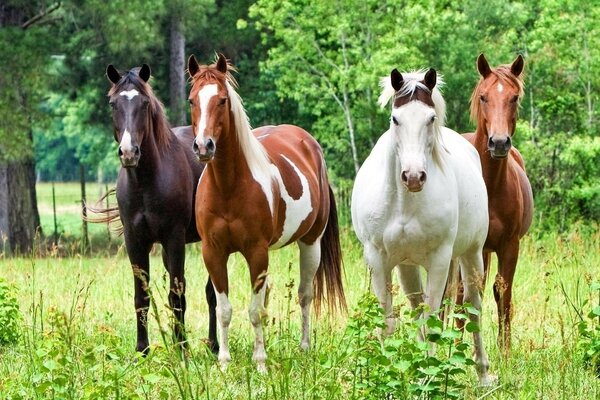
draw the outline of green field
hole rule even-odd
[[[151,356],[137,362],[134,355],[135,333],[132,275],[123,250],[106,257],[62,257],[0,259],[1,276],[15,286],[20,309],[24,316],[21,340],[17,344],[0,347],[0,392],[3,398],[168,398],[237,399],[264,398],[279,399],[364,398],[364,377],[368,372],[363,361],[376,362],[375,357],[353,348],[353,340],[345,329],[349,321],[356,321],[364,310],[357,309],[358,300],[369,291],[369,277],[361,257],[361,248],[347,228],[342,236],[345,261],[345,287],[350,309],[349,315],[323,315],[314,323],[312,337],[313,349],[305,354],[299,350],[300,312],[296,299],[298,263],[295,245],[271,254],[270,278],[273,285],[265,325],[269,372],[264,376],[256,372],[251,361],[253,333],[247,314],[250,290],[247,268],[238,257],[231,259],[229,267],[232,305],[235,310],[229,335],[233,361],[226,373],[220,370],[214,357],[206,352],[203,342],[207,334],[207,311],[203,296],[206,275],[197,246],[189,246],[186,264],[188,285],[186,322],[191,345],[186,364],[182,363],[170,344],[165,274],[156,251],[152,259],[152,285],[157,312],[150,320]],[[598,293],[593,297],[590,286],[600,275],[600,236],[596,233],[585,237],[575,233],[567,237],[525,238],[515,280],[513,350],[509,357],[502,358],[496,345],[496,317],[490,286],[486,289],[483,316],[484,339],[490,356],[491,372],[499,376],[498,384],[490,388],[477,388],[474,368],[469,366],[458,380],[467,386],[459,392],[465,398],[524,399],[591,399],[600,397],[600,381],[582,362],[582,339],[576,325],[579,320],[576,310],[586,313],[599,302]],[[405,309],[406,300],[399,294],[394,303]],[[408,398],[390,387],[391,398]],[[398,332],[391,340],[406,333],[400,322]],[[161,338],[159,321],[167,337]],[[401,321],[408,322],[401,311]]]

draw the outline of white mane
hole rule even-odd
[[[398,96],[412,95],[418,87],[428,92],[431,91],[421,82],[424,78],[426,70],[419,70],[406,73],[401,73],[404,81],[402,89],[398,94]],[[437,117],[437,123],[441,126],[445,126],[446,105],[439,89],[444,85],[444,82],[442,76],[437,74],[436,85],[431,93]],[[390,76],[381,78],[380,85],[382,91],[378,99],[378,104],[383,108],[385,107],[391,98],[395,96],[396,90],[392,87]]]
[[[267,154],[263,146],[253,134],[248,117],[245,111],[241,98],[229,81],[226,81],[226,85],[236,128],[236,132],[241,149],[247,161],[249,167],[253,176],[262,175],[270,176],[271,172],[270,166],[271,164]]]

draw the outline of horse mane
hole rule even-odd
[[[271,163],[267,154],[263,146],[254,135],[246,112],[241,98],[235,89],[239,86],[231,73],[236,71],[235,67],[227,62],[228,71],[224,73],[220,72],[216,67],[216,60],[213,64],[199,66],[199,70],[191,78],[193,86],[199,83],[202,85],[212,81],[224,81],[227,89],[231,110],[236,128],[236,134],[240,148],[246,159],[249,167],[254,176],[257,171],[268,176],[272,173],[270,167]]]
[[[520,106],[524,93],[524,88],[523,73],[516,77],[511,71],[511,64],[505,64],[499,66],[491,71],[490,75],[495,76],[498,81],[508,82],[518,88],[518,106]],[[477,123],[479,119],[481,110],[480,101],[478,101],[479,92],[482,85],[486,78],[481,76],[475,88],[472,93],[470,100],[470,117],[473,122]]]
[[[378,103],[382,109],[387,105],[391,98],[410,96],[412,97],[417,89],[423,90],[431,94],[432,99],[435,111],[437,117],[434,123],[434,130],[436,137],[433,148],[433,160],[443,171],[444,165],[442,153],[447,151],[444,146],[441,136],[441,127],[445,126],[446,108],[446,104],[439,89],[445,84],[442,76],[437,74],[436,84],[432,91],[422,82],[427,71],[424,69],[401,74],[404,81],[401,90],[397,92],[392,86],[390,76],[381,78],[380,83],[382,91],[378,99]]]
[[[170,125],[166,117],[163,104],[157,98],[149,84],[142,80],[139,76],[140,67],[136,67],[126,72],[118,83],[113,85],[109,91],[107,96],[112,96],[126,89],[132,84],[138,92],[149,99],[149,122],[154,129],[154,133],[158,146],[159,152],[168,149],[175,137],[172,133]]]

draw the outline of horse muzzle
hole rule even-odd
[[[507,136],[490,136],[488,143],[488,150],[492,158],[497,159],[503,159],[507,157],[512,145],[510,136],[506,135]]]
[[[194,140],[193,145],[193,150],[196,155],[201,162],[207,162],[211,161],[214,157],[216,147],[215,142],[211,138],[207,138],[204,142],[199,144],[198,140]]]
[[[425,171],[419,171],[415,172],[411,171],[402,171],[401,176],[402,182],[409,192],[413,192],[414,193],[419,192],[422,190],[427,178],[427,175]]]
[[[122,146],[119,146],[118,153],[119,157],[122,167],[127,168],[133,168],[137,167],[141,154],[139,146],[134,146],[129,149],[124,150]]]

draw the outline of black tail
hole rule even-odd
[[[330,208],[328,221],[325,230],[321,239],[321,257],[320,264],[316,273],[314,281],[314,298],[315,310],[318,315],[320,311],[321,304],[326,295],[330,313],[339,309],[345,312],[347,308],[342,279],[343,278],[342,257],[339,234],[339,230],[337,212],[337,208],[333,192],[329,185]]]
[[[100,223],[115,224],[111,227],[117,234],[121,235],[123,232],[123,227],[120,220],[120,216],[118,207],[105,207],[107,208],[100,207],[109,196],[116,193],[116,189],[112,188],[97,201],[95,206],[90,206],[86,203],[84,206],[87,212],[81,217],[86,221],[92,223]],[[89,215],[93,214],[93,216]]]

